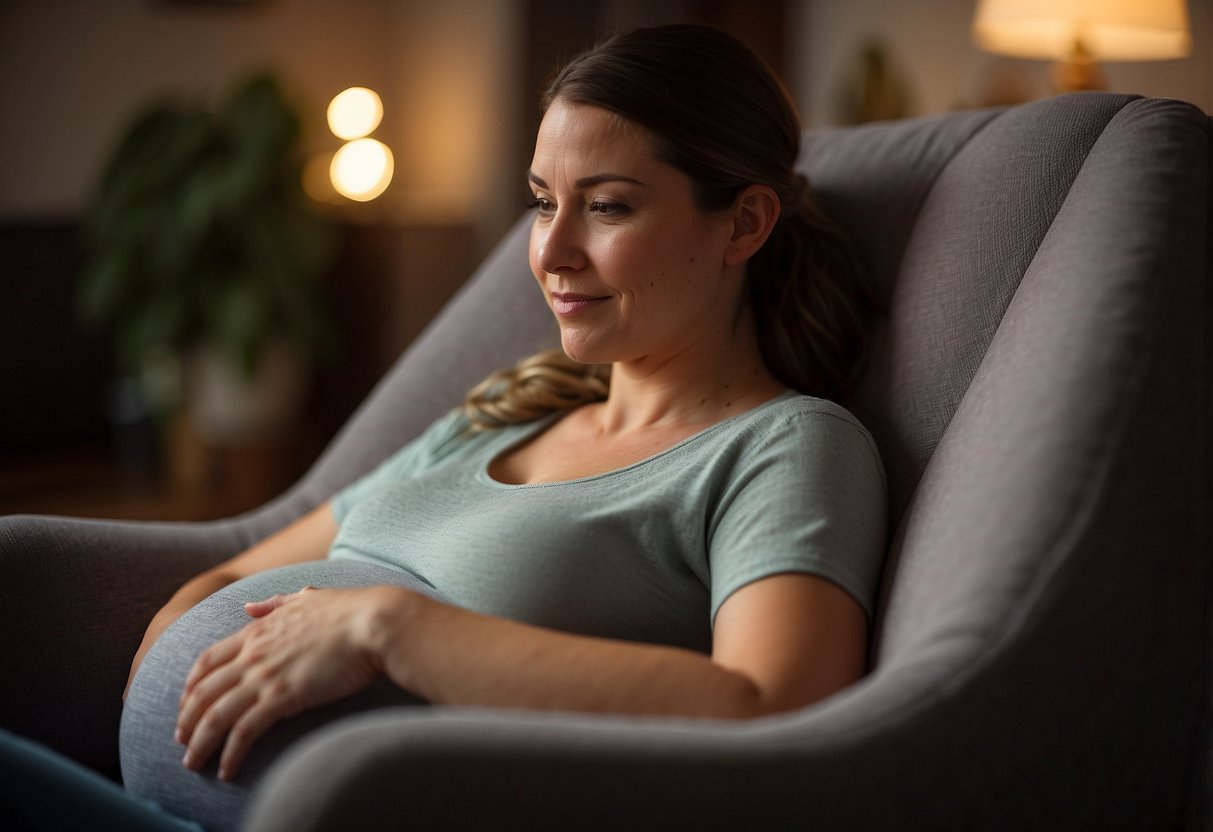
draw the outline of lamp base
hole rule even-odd
[[[1106,77],[1092,51],[1088,49],[1081,36],[1076,33],[1066,58],[1054,64],[1051,71],[1051,78],[1054,89],[1058,92],[1072,92],[1107,89]]]
[[[1096,61],[1070,58],[1069,60],[1056,62],[1051,69],[1050,76],[1053,88],[1059,93],[1107,89],[1107,79],[1100,65]]]

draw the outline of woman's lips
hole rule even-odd
[[[573,293],[552,293],[552,306],[555,313],[562,316],[573,315],[608,299],[606,296],[592,296]]]

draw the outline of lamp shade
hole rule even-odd
[[[987,51],[1023,57],[1062,60],[1079,52],[1099,61],[1148,60],[1183,57],[1189,53],[1191,44],[1188,14],[1185,0],[979,0],[973,24],[973,37]]]

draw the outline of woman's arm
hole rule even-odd
[[[127,684],[127,690],[149,648],[171,623],[206,597],[240,579],[272,568],[324,558],[336,535],[337,527],[329,504],[325,503],[308,514],[235,557],[197,576],[184,584],[154,616],[134,657]]]
[[[710,656],[684,649],[578,636],[467,612],[412,593],[396,603],[381,603],[364,636],[377,666],[399,685],[432,702],[612,713],[685,715],[727,718],[754,717],[807,705],[841,688],[862,676],[866,646],[866,618],[857,603],[836,585],[814,576],[784,574],[753,583],[736,592],[719,608]]]
[[[221,777],[232,777],[254,740],[277,720],[356,692],[381,672],[420,697],[438,703],[595,712],[741,718],[758,716],[807,705],[858,679],[863,672],[867,623],[858,603],[832,583],[809,575],[783,574],[758,581],[735,592],[718,610],[712,656],[682,649],[579,636],[469,612],[403,589],[325,590],[279,597],[248,607],[258,621],[203,653],[187,680],[178,725],[178,739],[188,745],[185,765],[198,769],[227,738],[220,760]]]

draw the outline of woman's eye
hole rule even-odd
[[[587,206],[588,211],[606,217],[616,217],[621,216],[629,210],[628,206],[618,202],[594,201]],[[543,197],[535,197],[524,206],[528,209],[534,209],[544,215],[553,215],[556,211],[556,205],[550,200]]]
[[[624,204],[612,202],[595,201],[589,206],[590,212],[600,214],[604,216],[613,217],[620,216],[624,214],[628,211],[628,207]]]

